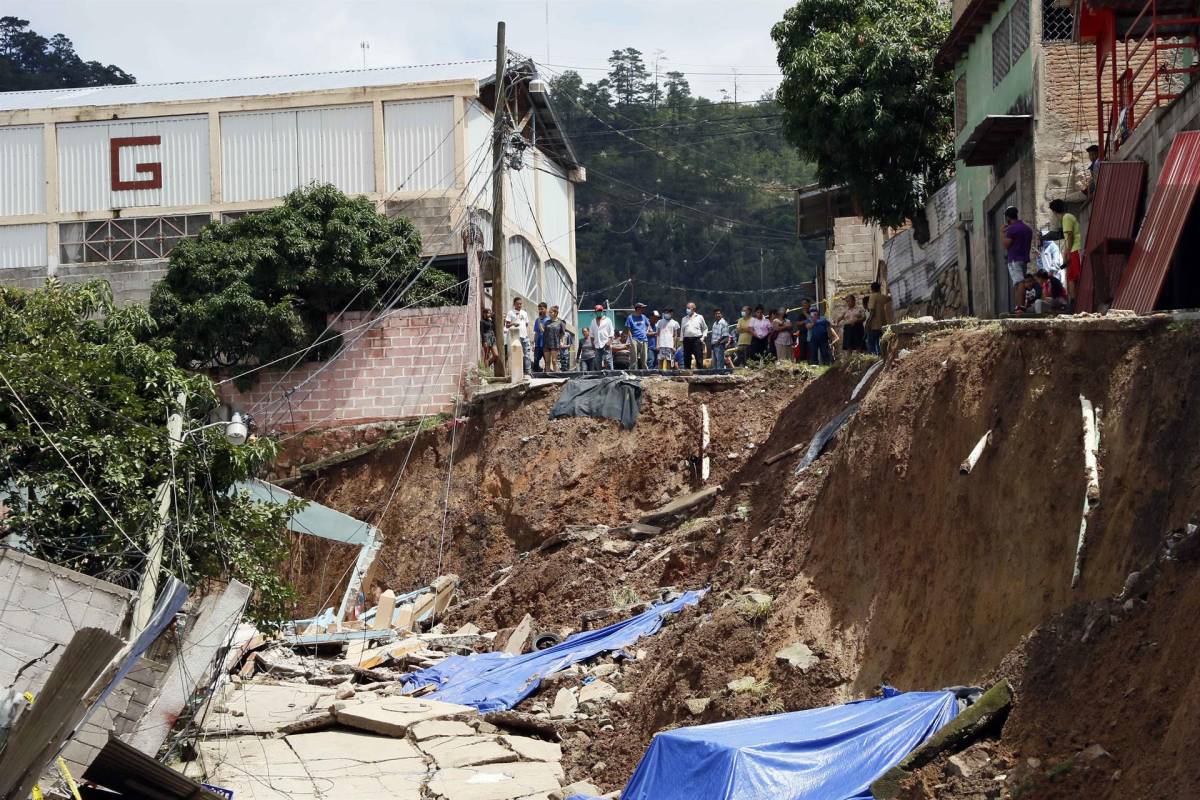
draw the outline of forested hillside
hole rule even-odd
[[[728,308],[745,303],[792,304],[812,288],[768,291],[812,280],[823,240],[801,242],[795,237],[794,189],[812,180],[812,165],[803,163],[781,134],[780,111],[772,97],[737,102],[692,96],[685,73],[665,72],[656,82],[638,51],[631,48],[612,53],[608,75],[587,83],[575,71],[549,72],[556,109],[588,173],[588,181],[576,187],[577,258],[582,305],[608,301],[616,307],[628,307],[637,299],[659,308],[693,299],[706,308],[718,304]]]

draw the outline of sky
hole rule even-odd
[[[651,70],[657,53],[661,72],[673,69],[686,73],[695,94],[721,100],[723,90],[732,98],[737,81],[738,100],[755,99],[779,83],[770,29],[790,4],[784,0],[606,0],[510,0],[506,2],[394,0],[5,0],[3,13],[29,20],[33,29],[44,36],[65,33],[83,59],[118,65],[144,83],[359,68],[364,65],[375,67],[495,58],[496,21],[506,21],[508,46],[546,64],[550,73],[576,67],[586,81],[602,77],[610,51],[631,46],[642,51]]]

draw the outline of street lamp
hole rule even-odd
[[[230,420],[211,423],[191,429],[181,435],[179,441],[181,442],[189,436],[195,433],[211,428],[224,425],[225,429],[225,440],[234,446],[244,445],[248,438],[248,424],[251,420],[248,416],[244,416],[238,412],[234,412]]]

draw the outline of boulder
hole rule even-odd
[[[691,698],[683,701],[683,705],[687,712],[692,716],[699,717],[704,713],[711,702],[711,698],[705,697],[700,698]]]
[[[578,709],[579,701],[573,692],[570,689],[565,688],[558,690],[550,712],[552,717],[557,718],[564,718],[573,715]]]
[[[777,661],[787,664],[791,667],[804,672],[819,663],[819,659],[805,643],[796,642],[776,652]]]
[[[579,692],[578,702],[583,703],[609,700],[618,693],[616,687],[602,680],[597,680],[582,687]]]

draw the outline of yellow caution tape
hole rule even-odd
[[[77,783],[73,777],[65,760],[60,755],[56,759],[56,765],[67,786],[69,789],[74,800],[82,800]],[[32,800],[44,800],[44,796],[39,785],[34,785],[32,792]],[[22,696],[31,707],[34,702],[35,697],[31,691],[25,691]]]

